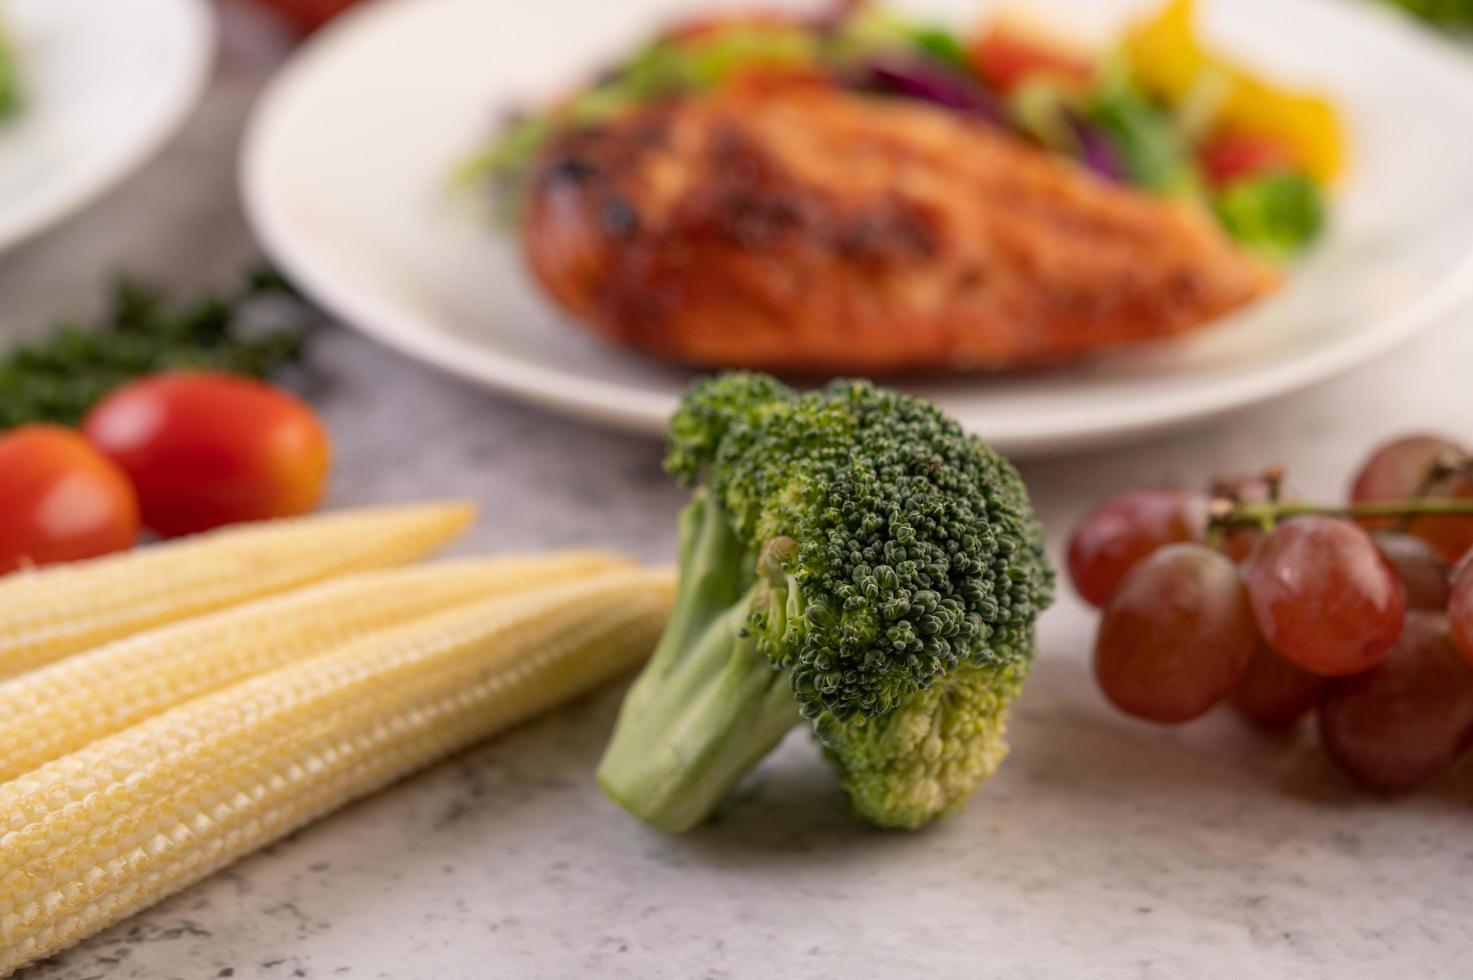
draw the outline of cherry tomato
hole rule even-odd
[[[271,10],[287,20],[303,34],[317,29],[337,15],[355,4],[358,0],[257,0],[258,5]]]
[[[1294,153],[1292,148],[1272,137],[1248,133],[1225,132],[1208,140],[1198,151],[1198,160],[1203,172],[1213,186],[1221,187],[1240,179],[1294,167]]]
[[[0,436],[0,574],[22,567],[95,557],[131,547],[139,531],[139,510],[136,495],[125,473],[72,430],[47,425],[23,426]]]
[[[1092,77],[1094,68],[1090,61],[1078,54],[1035,39],[1002,25],[994,25],[972,43],[968,51],[968,57],[974,71],[990,85],[1006,94],[1028,79],[1044,76],[1071,84],[1084,85]]]
[[[197,372],[182,372],[149,376],[117,389],[91,411],[83,423],[87,437],[127,472],[138,491],[144,525],[166,537],[194,533],[225,524],[298,515],[313,509],[323,493],[330,460],[329,438],[312,410],[303,401],[261,382],[240,376]]]

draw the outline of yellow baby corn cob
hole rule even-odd
[[[630,669],[650,651],[668,614],[674,586],[670,574],[628,569],[468,606],[362,637],[323,655],[272,671],[183,704],[0,786],[0,977],[125,917],[319,816],[477,739],[506,728]]]
[[[46,567],[0,578],[0,680],[122,636],[205,612],[350,572],[390,566],[421,558],[458,535],[475,519],[474,507],[461,502],[342,511],[309,517],[242,525],[102,559]]]
[[[246,678],[324,652],[362,634],[473,601],[585,577],[627,564],[621,559],[592,551],[458,561],[347,576],[143,632],[75,655],[0,684],[0,783],[182,702]]]

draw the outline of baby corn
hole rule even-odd
[[[260,846],[457,748],[508,727],[627,671],[648,654],[668,614],[674,586],[668,574],[626,570],[468,606],[360,638],[325,654],[272,671],[183,704],[0,786],[0,976],[52,953],[178,890]]]
[[[323,515],[238,526],[91,561],[52,566],[0,578],[0,681],[76,652],[145,629],[350,572],[390,566],[421,558],[463,532],[474,519],[474,508],[462,502],[342,511]]]
[[[189,699],[328,650],[358,636],[473,601],[605,572],[624,563],[622,559],[590,551],[557,555],[458,561],[353,575],[143,632],[75,655],[0,684],[0,782],[12,778]]]

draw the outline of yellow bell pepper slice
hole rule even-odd
[[[1299,165],[1317,182],[1330,183],[1345,170],[1347,155],[1342,124],[1336,106],[1319,94],[1284,89],[1259,79],[1240,66],[1213,53],[1202,44],[1194,29],[1195,0],[1170,0],[1156,15],[1135,24],[1126,33],[1124,47],[1138,81],[1169,105],[1178,105],[1204,80],[1225,85],[1217,117],[1219,128],[1268,135],[1291,149]]]

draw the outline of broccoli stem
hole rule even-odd
[[[684,832],[709,818],[741,778],[801,720],[786,671],[776,670],[744,627],[760,588],[750,559],[719,506],[699,492],[681,516],[680,584],[670,624],[650,660],[626,698],[597,777],[608,797],[649,823],[673,832]]]

